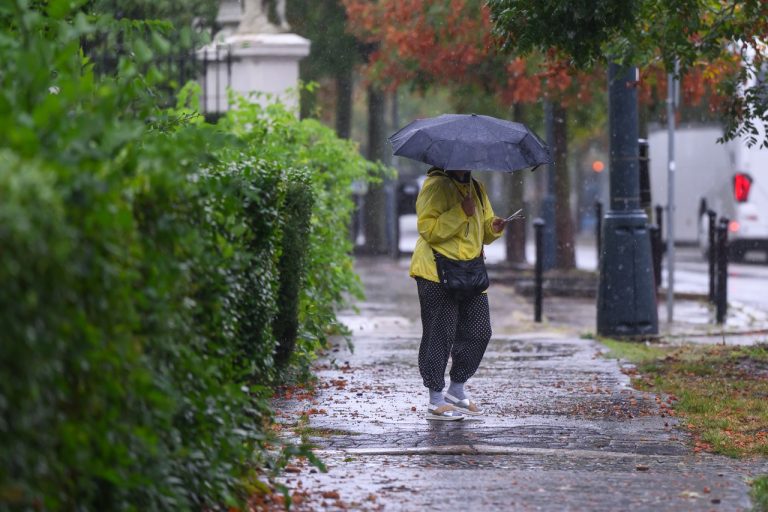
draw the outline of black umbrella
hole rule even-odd
[[[396,155],[406,157],[448,170],[511,171],[552,163],[548,147],[542,140],[523,124],[499,119],[489,116],[473,114],[467,115],[445,114],[437,117],[415,120],[388,138]]]

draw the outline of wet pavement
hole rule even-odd
[[[307,464],[293,467],[283,481],[293,492],[315,497],[298,501],[297,510],[564,510],[750,510],[748,479],[768,472],[767,460],[738,460],[696,453],[670,413],[670,398],[632,390],[619,362],[601,357],[602,345],[580,334],[586,333],[590,299],[550,299],[546,323],[533,324],[531,303],[505,284],[493,283],[489,293],[494,334],[480,369],[466,387],[487,415],[458,422],[430,422],[425,419],[427,399],[416,364],[421,329],[415,283],[407,277],[408,262],[367,258],[356,261],[368,297],[341,318],[353,330],[353,352],[342,339],[317,365],[318,388],[314,397],[279,401],[276,405],[286,433],[310,440],[330,471],[322,474]]]

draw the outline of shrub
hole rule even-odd
[[[362,288],[353,268],[352,243],[347,234],[354,206],[351,191],[355,180],[375,181],[387,170],[362,158],[355,143],[338,138],[332,130],[313,119],[299,120],[294,112],[279,103],[270,103],[266,107],[243,98],[234,98],[232,102],[238,106],[219,122],[226,131],[236,134],[245,141],[251,152],[277,162],[284,168],[307,168],[313,195],[313,206],[306,256],[306,280],[299,297],[299,331],[296,348],[298,366],[305,368],[320,347],[325,345],[328,335],[345,332],[344,326],[337,321],[336,312],[351,297],[362,297]]]
[[[94,27],[81,14],[50,18],[18,1],[0,6],[0,17],[15,11],[0,41],[2,96],[0,100],[0,123],[11,136],[1,140],[0,189],[3,193],[0,268],[2,278],[0,358],[0,509],[183,510],[232,502],[248,462],[260,456],[252,448],[263,439],[269,412],[261,390],[246,387],[240,334],[245,313],[265,319],[275,307],[272,289],[255,299],[243,283],[273,269],[280,234],[265,215],[262,223],[247,216],[245,198],[280,204],[271,187],[256,180],[271,174],[259,168],[218,181],[201,177],[200,168],[224,169],[223,163],[214,157],[216,142],[227,136],[209,127],[168,122],[147,124],[144,116],[152,109],[143,90],[117,79],[95,77],[78,57],[79,38]],[[271,337],[266,324],[253,337]],[[268,255],[262,266],[253,255]]]
[[[275,359],[279,366],[283,367],[287,364],[294,349],[299,327],[299,303],[301,290],[305,280],[306,258],[310,233],[310,223],[313,205],[313,194],[307,179],[291,182],[287,188],[282,219],[283,234],[282,239],[282,249],[278,264],[279,286],[278,296],[279,300],[278,309],[273,325],[273,331],[276,341]]]
[[[223,138],[204,127],[188,127],[169,134],[156,134],[140,149],[143,188],[135,195],[141,244],[141,276],[136,300],[141,302],[142,326],[149,340],[147,364],[156,370],[156,380],[168,384],[162,391],[174,406],[171,427],[162,433],[161,442],[169,449],[168,460],[182,505],[211,505],[230,502],[248,461],[253,459],[255,443],[264,438],[263,426],[270,415],[262,391],[253,387],[254,397],[244,393],[243,384],[255,371],[256,354],[270,349],[269,324],[249,332],[245,327],[259,323],[251,319],[267,319],[274,308],[274,294],[271,286],[257,294],[249,283],[274,271],[273,259],[280,232],[270,227],[269,211],[281,201],[277,192],[278,173],[242,162],[221,163],[202,172],[197,171],[213,153],[209,143]],[[249,215],[263,205],[260,215]]]
[[[270,386],[278,381],[274,357],[286,362],[296,330],[298,354],[287,366],[303,369],[321,344],[346,293],[359,291],[349,256],[346,225],[351,211],[350,180],[364,178],[370,170],[353,145],[335,138],[331,131],[314,122],[300,121],[284,108],[244,105],[218,126],[202,123],[183,108],[162,112],[153,104],[152,85],[157,73],[139,76],[129,54],[121,57],[115,77],[97,77],[80,52],[80,44],[96,30],[126,30],[126,23],[82,15],[74,1],[50,2],[43,11],[18,0],[0,4],[0,125],[9,136],[0,140],[0,323],[0,509],[91,510],[165,510],[218,509],[239,501],[243,480],[252,469],[274,464],[268,446]]]

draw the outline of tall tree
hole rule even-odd
[[[312,43],[310,56],[302,61],[300,71],[302,80],[306,82],[319,80],[326,77],[332,79],[335,87],[335,125],[337,134],[343,138],[349,138],[351,133],[352,115],[353,72],[356,65],[361,62],[361,47],[357,39],[346,31],[347,18],[344,6],[337,0],[291,0],[287,6],[287,15],[292,28],[297,33],[309,39]],[[314,92],[304,91],[302,95],[302,116],[306,117],[312,114],[316,98]]]
[[[386,183],[371,184],[366,195],[363,213],[366,240],[365,249],[369,253],[377,255],[386,255],[390,250],[387,228],[387,208]],[[369,84],[367,91],[368,115],[368,159],[374,162],[390,163],[389,153],[386,143],[386,125],[385,120],[386,96],[383,90],[375,84]]]
[[[567,131],[567,110],[562,103],[553,103],[552,108],[553,138],[552,143],[553,156],[556,178],[554,184],[555,210],[555,227],[557,246],[555,253],[556,257],[556,267],[562,269],[575,269],[574,221],[571,211],[571,180],[568,168]]]
[[[514,222],[506,226],[505,244],[506,254],[506,260],[514,266],[527,263],[525,251],[526,231],[524,222]],[[505,187],[505,195],[508,199],[510,211],[514,211],[525,206],[524,188],[525,188],[524,174],[520,173],[513,173],[506,176],[504,183]],[[525,121],[525,109],[521,104],[515,103],[512,108],[514,121],[524,123]]]
[[[563,73],[566,68],[560,63],[542,56],[526,60],[496,52],[496,44],[491,32],[489,12],[484,3],[478,0],[380,0],[373,2],[362,0],[344,0],[350,21],[350,28],[360,39],[378,44],[365,71],[369,79],[390,88],[406,83],[422,91],[437,85],[452,89],[457,104],[470,105],[479,97],[490,97],[496,100],[495,111],[537,101],[544,95],[551,95],[566,105],[570,96],[577,97],[583,87],[591,87],[593,82],[584,78],[575,80]],[[573,220],[570,211],[570,191],[568,185],[568,168],[564,156],[558,167],[558,179],[566,186],[557,188],[559,206],[568,218],[558,224],[558,251],[563,253],[557,260],[566,268],[572,267],[574,244]],[[512,243],[508,245],[508,259],[517,262],[524,258],[524,237],[511,235]],[[564,142],[568,136],[565,132],[558,140]],[[558,126],[565,130],[565,122]]]
[[[757,143],[756,122],[768,126],[768,114],[765,84],[747,79],[757,77],[762,67],[764,42],[757,35],[764,35],[767,26],[768,3],[759,0],[710,2],[705,0],[685,0],[680,2],[599,0],[586,4],[577,0],[541,0],[535,3],[518,0],[489,0],[497,32],[507,45],[523,52],[549,50],[572,60],[577,66],[588,67],[597,62],[609,62],[609,104],[611,159],[611,213],[606,217],[604,247],[600,262],[600,283],[598,295],[597,327],[599,334],[620,336],[654,334],[659,331],[651,271],[650,244],[644,228],[646,218],[640,209],[638,165],[638,87],[637,66],[661,62],[668,73],[691,70],[702,59],[713,61],[735,52],[741,59],[738,73],[724,83],[726,98],[726,138],[751,134],[751,143]],[[764,132],[762,143],[768,147],[768,133]],[[667,302],[671,321],[672,302]]]
[[[703,63],[739,61],[737,66],[723,66],[715,85],[717,100],[713,105],[720,113],[725,123],[725,140],[744,135],[753,142],[768,147],[768,85],[759,79],[766,57],[765,35],[768,31],[768,2],[760,0],[684,0],[673,2],[661,0],[596,0],[586,3],[575,0],[540,0],[534,3],[521,0],[489,0],[496,33],[508,48],[524,52],[542,50],[553,51],[572,61],[575,66],[587,67],[607,59],[624,64],[643,66],[660,63],[666,73],[673,72],[677,63],[684,77]],[[758,124],[763,128],[763,139],[758,139]]]

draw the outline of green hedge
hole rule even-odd
[[[325,346],[329,335],[346,332],[345,327],[336,319],[336,311],[351,297],[361,297],[362,287],[353,269],[352,243],[347,234],[354,204],[351,192],[354,180],[378,181],[388,170],[362,158],[355,143],[337,138],[332,130],[313,119],[298,120],[295,114],[279,103],[272,103],[265,107],[242,98],[233,98],[236,108],[219,122],[223,130],[235,134],[246,143],[248,148],[268,160],[277,162],[282,166],[306,170],[313,197],[308,242],[309,246],[305,251],[305,280],[299,294],[299,321],[294,362],[301,368],[305,368],[319,348]]]
[[[288,186],[283,208],[284,214],[281,219],[283,227],[282,250],[278,263],[279,285],[279,303],[272,330],[276,340],[275,358],[278,366],[283,367],[287,365],[294,350],[299,328],[299,305],[301,290],[305,281],[306,257],[311,229],[310,221],[314,202],[314,196],[310,185],[305,180],[293,182]]]
[[[78,49],[94,30],[120,30],[131,45],[124,23],[82,14],[76,1],[49,2],[45,12],[17,0],[0,5],[0,127],[8,136],[0,140],[0,358],[0,510],[215,510],[242,500],[243,484],[278,463],[269,434],[271,387],[282,379],[304,371],[329,332],[338,328],[335,312],[347,294],[360,292],[351,265],[346,227],[351,209],[350,181],[367,178],[373,170],[358,154],[355,147],[315,121],[300,121],[280,104],[264,108],[244,103],[217,125],[206,124],[183,108],[164,112],[153,106],[152,87],[162,79],[155,71],[139,76],[135,63],[122,57],[115,77],[96,77]],[[190,89],[180,96],[184,106],[195,101]]]
[[[243,391],[245,382],[268,381],[274,344],[268,326],[276,308],[275,266],[280,230],[273,229],[281,201],[280,171],[259,165],[212,172],[196,181],[164,158],[151,158],[183,143],[185,137],[153,135],[153,142],[141,145],[144,168],[108,164],[98,173],[66,176],[58,169],[4,153],[0,181],[2,195],[0,244],[4,249],[0,262],[2,323],[0,399],[0,502],[25,508],[38,501],[52,511],[81,505],[100,510],[162,510],[228,503],[248,460],[255,460],[255,443],[264,438],[262,428],[269,415],[265,401]]]

